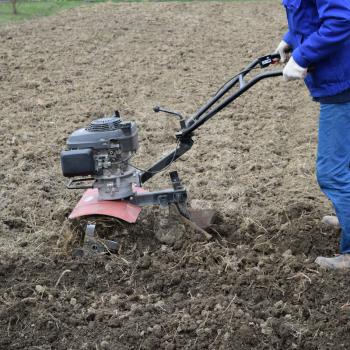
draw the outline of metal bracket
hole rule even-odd
[[[162,208],[174,203],[177,207],[181,215],[185,216],[188,219],[190,215],[187,209],[187,193],[186,189],[182,184],[177,171],[170,172],[170,177],[173,188],[159,191],[140,193],[135,194],[134,196],[130,197],[128,201],[133,204],[140,206],[151,205],[158,205]]]
[[[135,195],[129,198],[128,202],[132,204],[140,206],[151,205],[158,205],[162,207],[167,206],[172,203],[179,203],[187,201],[187,193],[185,189],[173,190],[175,189],[165,189],[165,190],[135,194]]]
[[[92,177],[88,177],[90,178],[83,178],[71,179],[66,186],[68,190],[69,189],[88,189],[93,188],[93,184],[85,185],[79,185],[79,183],[84,182],[90,181],[94,181],[96,180]]]

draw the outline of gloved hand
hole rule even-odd
[[[306,77],[307,73],[307,68],[304,68],[298,65],[295,61],[293,57],[292,56],[285,67],[284,66],[283,73],[283,77],[285,81],[297,80],[298,79],[303,79]]]
[[[290,52],[291,47],[288,43],[283,40],[279,43],[279,44],[275,52],[276,53],[278,53],[281,57],[280,61],[281,63],[285,63],[287,60],[287,54],[289,50]]]

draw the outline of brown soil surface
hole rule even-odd
[[[188,188],[193,205],[216,207],[222,218],[212,231],[210,240],[188,228],[179,219],[176,240],[168,245],[158,239],[159,211],[145,210],[139,223],[133,227],[118,222],[107,232],[120,243],[119,254],[73,258],[66,244],[72,231],[66,218],[82,193],[67,191],[60,170],[59,156],[69,133],[91,121],[93,117],[119,109],[124,118],[138,121],[142,148],[134,162],[143,168],[175,145],[176,119],[153,114],[152,107],[158,103],[190,115],[226,80],[253,59],[274,49],[286,27],[283,10],[278,1],[257,1],[244,3],[176,3],[104,4],[73,9],[56,16],[19,24],[0,27],[0,145],[1,149],[0,166],[0,349],[306,349],[348,349],[350,342],[349,278],[346,273],[321,271],[313,262],[317,255],[331,255],[337,252],[338,233],[321,227],[320,218],[332,209],[318,189],[314,174],[314,158],[317,139],[317,105],[311,102],[306,90],[300,82],[287,84],[278,79],[261,82],[201,129],[192,150],[171,168],[178,170]],[[149,188],[163,188],[169,182],[166,174],[153,178]]]

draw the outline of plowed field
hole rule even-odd
[[[210,232],[210,240],[173,217],[171,228],[175,238],[165,241],[159,231],[159,210],[146,209],[136,226],[117,223],[105,231],[120,243],[119,254],[74,258],[68,242],[73,232],[66,219],[82,193],[68,191],[61,173],[59,155],[69,134],[98,116],[118,109],[124,118],[136,121],[139,127],[141,148],[133,163],[145,167],[174,147],[177,122],[174,118],[152,113],[152,107],[158,104],[190,115],[228,79],[256,57],[269,53],[276,47],[286,27],[283,9],[278,1],[251,1],[253,2],[103,4],[72,9],[51,17],[0,27],[0,194],[0,349],[169,349],[348,349],[350,345],[350,285],[347,273],[321,271],[313,262],[318,255],[331,255],[337,252],[338,233],[321,226],[320,218],[332,209],[318,189],[314,173],[318,106],[311,101],[302,83],[284,83],[280,77],[261,82],[199,130],[192,150],[171,167],[179,171],[193,206],[216,207],[221,216]],[[151,189],[168,187],[167,173],[154,178],[147,186]]]

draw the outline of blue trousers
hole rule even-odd
[[[335,211],[340,223],[341,233],[340,251],[342,254],[346,253],[350,253],[350,102],[339,104],[320,104],[320,110],[319,133],[317,159],[317,178],[320,188],[333,204]]]

